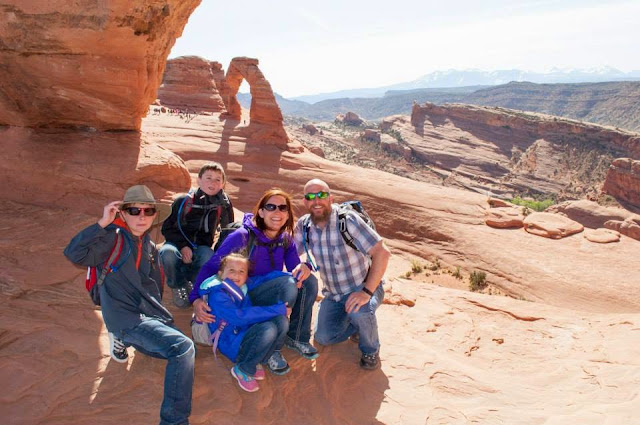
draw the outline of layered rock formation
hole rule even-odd
[[[220,87],[224,85],[224,72],[220,63],[195,56],[184,56],[167,61],[162,84],[158,89],[158,98],[162,105],[173,108],[187,109],[192,111],[221,112],[226,112],[225,105],[220,94]]]
[[[156,97],[156,90],[161,81],[166,58],[177,37],[181,34],[189,16],[201,0],[140,0],[133,3],[86,1],[81,6],[73,2],[26,2],[19,0],[6,0],[0,7],[0,38],[2,42],[0,55],[0,125],[31,127],[91,127],[99,130],[116,129],[139,129],[141,120]]]
[[[635,160],[628,158],[618,158],[612,162],[605,181],[603,187],[604,192],[613,196],[619,200],[640,209],[640,160]]]
[[[556,195],[560,198],[574,198],[598,194],[610,165],[614,158],[621,156],[640,159],[640,134],[538,114],[525,113],[501,108],[478,107],[467,105],[452,105],[438,106],[431,104],[420,105],[416,103],[413,107],[411,122],[412,128],[408,131],[401,118],[395,119],[397,129],[413,151],[413,155],[426,164],[456,174],[456,180],[460,186],[498,193],[508,196],[518,193]]]

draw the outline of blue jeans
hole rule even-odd
[[[312,310],[318,291],[318,283],[317,279],[314,275],[310,275],[307,279],[303,281],[302,287],[298,290],[295,278],[288,276],[284,276],[269,280],[261,284],[249,292],[249,295],[253,305],[260,306],[269,306],[281,301],[287,303],[292,308],[292,312],[289,325],[288,336],[295,341],[310,342],[311,332]],[[275,348],[277,350],[281,349],[284,343],[284,341]]]
[[[338,302],[325,297],[320,303],[316,330],[314,340],[323,345],[329,345],[339,343],[346,340],[354,333],[359,332],[359,348],[363,353],[370,354],[378,352],[380,344],[379,345],[378,327],[375,312],[384,299],[384,288],[380,284],[367,304],[360,307],[359,311],[346,314],[345,305],[350,294],[344,295]]]
[[[140,352],[156,358],[167,359],[168,361],[165,372],[164,387],[164,396],[160,413],[160,425],[181,425],[188,424],[188,418],[191,412],[192,390],[194,378],[195,348],[193,342],[173,326],[165,324],[156,319],[144,318],[142,322],[133,328],[120,331],[120,337],[125,344],[133,346]]]
[[[211,248],[203,245],[197,246],[193,253],[192,263],[186,265],[182,260],[182,256],[177,247],[169,243],[165,243],[159,250],[159,257],[165,272],[167,285],[172,288],[181,288],[186,286],[189,281],[194,282],[202,266],[210,259],[214,252]]]
[[[289,324],[286,316],[282,315],[270,320],[252,325],[243,337],[236,361],[236,363],[243,372],[249,375],[255,375],[257,364],[266,363],[278,346],[282,347],[288,328]]]

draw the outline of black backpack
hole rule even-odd
[[[354,242],[354,238],[349,231],[346,223],[347,215],[351,213],[355,213],[370,227],[375,230],[375,224],[362,205],[360,201],[347,201],[338,205],[338,228],[345,243],[355,250],[359,251]],[[303,225],[303,242],[305,242],[305,251],[307,251],[307,256],[310,256],[307,250],[307,246],[309,243],[309,237],[310,217],[307,217]]]
[[[223,199],[222,204],[218,204],[200,205],[194,204],[195,191],[189,191],[183,200],[179,208],[178,213],[177,225],[180,232],[194,250],[196,245],[185,233],[182,226],[186,224],[186,215],[193,209],[202,209],[206,211],[216,208],[216,226],[220,229],[220,221],[223,207],[227,209],[229,208],[231,204],[227,194],[223,192]],[[215,237],[216,228],[213,231]]]
[[[278,247],[283,247],[284,251],[287,251],[289,244],[289,238],[286,236],[279,240],[267,243],[257,240],[256,235],[252,229],[247,229],[248,233],[248,238],[247,245],[239,251],[248,258],[249,258],[255,246],[267,246],[268,249],[271,266],[274,267],[273,251]],[[218,249],[229,234],[242,227],[242,222],[237,221],[230,224],[228,227],[222,228],[217,242],[214,247],[214,252]]]

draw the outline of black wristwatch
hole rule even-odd
[[[374,293],[365,287],[363,287],[362,290],[364,292],[370,296],[371,297],[373,297]]]

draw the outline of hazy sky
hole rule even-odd
[[[204,0],[190,18],[181,37],[177,40],[170,56],[196,55],[221,62],[225,70],[233,57],[244,56],[259,58],[260,68],[276,92],[287,97],[356,88],[375,87],[413,80],[436,70],[477,68],[482,70],[513,69],[544,71],[554,68],[588,68],[610,66],[625,71],[640,70],[640,1],[544,0],[520,1],[487,0],[481,1],[379,0],[259,1],[235,1]]]

